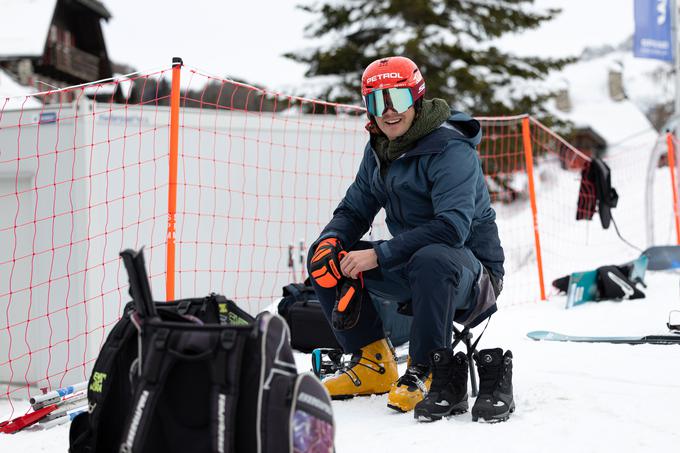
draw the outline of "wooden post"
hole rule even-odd
[[[174,300],[175,284],[175,225],[177,190],[178,150],[179,111],[180,97],[180,76],[183,63],[181,58],[175,57],[172,61],[172,75],[170,117],[169,159],[168,196],[168,221],[166,241],[166,300],[170,301]]]
[[[541,300],[546,300],[541,250],[537,214],[537,207],[535,191],[533,167],[533,155],[530,130],[530,121],[528,116],[522,119],[522,125],[523,141],[525,156],[526,169],[527,173],[530,199],[533,218],[534,237],[538,271],[539,276],[540,294]]]

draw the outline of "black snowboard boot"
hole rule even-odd
[[[475,356],[480,382],[479,394],[472,408],[472,419],[476,422],[480,418],[488,422],[506,421],[515,408],[512,385],[512,354],[509,350],[504,353],[500,348],[481,350]]]
[[[439,420],[443,417],[464,413],[468,410],[468,396],[467,392],[468,364],[467,356],[463,352],[459,352],[454,356],[453,351],[448,348],[435,349],[430,354],[430,365],[432,372],[432,384],[426,397],[415,406],[414,415],[418,421],[432,421]]]

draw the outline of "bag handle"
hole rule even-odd
[[[283,289],[283,296],[285,297],[289,295],[293,296],[293,298],[297,300],[302,294],[301,286],[303,288],[305,288],[301,285],[296,283],[292,283],[288,285],[286,285]]]

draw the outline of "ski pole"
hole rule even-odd
[[[87,406],[88,402],[86,399],[86,395],[81,396],[83,397],[67,400],[54,411],[46,416],[45,419],[47,421],[60,417],[72,410],[86,406]]]
[[[84,393],[74,394],[73,396],[59,397],[52,398],[48,400],[31,406],[31,408],[35,411],[47,406],[51,405],[55,405],[59,407],[74,401],[82,400],[87,398],[87,394],[83,392]]]
[[[306,278],[306,273],[305,256],[306,258],[305,249],[305,242],[303,237],[299,241],[299,258],[301,277],[301,282],[304,282]]]
[[[294,246],[291,242],[288,247],[288,265],[290,272],[292,280],[293,281],[295,281],[296,277],[295,265],[294,252]]]
[[[61,417],[44,422],[38,423],[38,426],[43,429],[49,429],[56,426],[72,421],[76,416],[82,413],[87,411],[87,407],[83,407],[69,412],[62,416]]]
[[[60,401],[65,396],[86,389],[87,385],[87,380],[79,383],[52,391],[36,396],[30,398],[30,403],[36,411],[36,405],[38,409]]]

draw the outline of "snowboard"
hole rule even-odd
[[[597,270],[581,272],[575,272],[570,275],[567,292],[567,296],[566,309],[588,302],[598,300],[597,275]],[[649,259],[647,255],[643,254],[633,261],[625,264],[632,266],[629,277],[631,282],[644,284],[644,278]]]
[[[566,342],[604,343],[625,344],[637,345],[638,344],[680,344],[680,334],[665,334],[657,335],[635,336],[578,336],[566,335],[550,331],[534,331],[527,333],[528,337],[534,340]]]
[[[642,283],[644,286],[644,277],[647,269],[649,269],[649,256],[643,254],[632,262],[633,268],[630,275],[630,280],[636,283]]]
[[[596,269],[591,271],[579,272],[575,272],[570,275],[568,286],[567,296],[566,309],[591,301],[595,301],[597,298],[597,273]]]
[[[668,246],[658,246],[650,247],[642,253],[649,258],[648,269],[651,270],[663,270],[680,269],[680,246],[676,245],[672,245]]]

